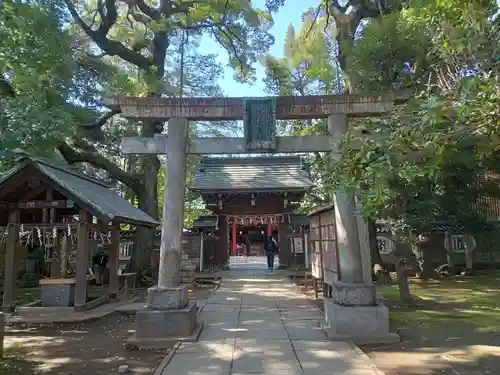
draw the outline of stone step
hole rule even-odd
[[[180,273],[180,277],[194,277],[194,270],[186,270],[188,271],[181,270]]]
[[[188,260],[189,258],[188,254],[184,253],[182,253],[181,256],[181,260]]]
[[[188,265],[181,267],[181,270],[184,271],[195,271],[196,269],[196,265],[195,265],[192,264]]]

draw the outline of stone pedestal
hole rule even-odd
[[[149,288],[148,291],[147,308],[150,309],[166,310],[175,309],[182,309],[186,307],[188,303],[188,297],[189,297],[187,285],[180,285],[179,287],[167,288],[163,288],[156,286]]]
[[[341,282],[334,282],[332,289],[332,299],[338,304],[344,306],[373,306],[376,302],[376,288],[374,284],[357,284]]]
[[[146,309],[137,312],[136,317],[136,332],[131,338],[127,340],[127,344],[133,346],[143,349],[166,349],[171,348],[174,343],[180,341],[196,341],[202,329],[203,324],[198,322],[197,302],[188,299],[188,285],[182,285],[174,288],[165,288],[153,287],[148,290],[148,300]]]
[[[333,287],[331,299],[325,299],[325,321],[323,327],[329,338],[333,340],[351,340],[359,345],[377,343],[392,343],[399,342],[400,338],[398,334],[390,332],[389,321],[389,309],[380,302],[380,298],[377,294],[374,285],[370,284],[358,284],[336,283]]]

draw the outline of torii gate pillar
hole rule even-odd
[[[190,301],[188,297],[188,285],[182,285],[180,281],[181,245],[181,237],[183,228],[186,175],[186,149],[188,141],[188,120],[184,118],[171,118],[168,122],[166,181],[168,185],[164,192],[163,218],[161,240],[158,285],[148,289],[147,309],[136,312],[136,333],[128,342],[140,347],[168,348],[174,342],[181,338],[185,341],[197,340],[203,326],[197,322],[197,301]]]
[[[377,301],[375,285],[371,282],[371,269],[370,246],[366,221],[357,215],[357,204],[354,192],[347,190],[341,190],[334,193],[334,203],[340,274],[340,280],[332,282],[332,298],[326,298],[324,302],[325,320],[323,327],[330,339],[335,340],[353,340],[357,345],[373,343],[392,343],[399,342],[400,338],[397,333],[391,333],[389,327],[389,311],[387,307]],[[328,116],[328,125],[331,141],[333,154],[337,155],[339,151],[339,145],[348,127],[348,119],[346,115],[338,114]]]

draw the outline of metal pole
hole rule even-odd
[[[308,237],[308,233],[306,232],[304,232],[304,244],[305,260],[305,264],[306,270],[309,269],[309,250]]]
[[[200,251],[199,264],[199,268],[200,272],[203,272],[204,256],[204,233],[202,230],[201,235]]]
[[[5,317],[3,312],[0,312],[0,358],[3,358],[4,340],[5,327],[5,323],[4,319]]]

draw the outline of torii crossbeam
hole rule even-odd
[[[171,118],[184,118],[188,120],[212,121],[227,120],[240,120],[244,118],[245,98],[191,98],[179,99],[157,98],[138,98],[118,97],[105,100],[105,104],[114,109],[119,109],[122,115],[128,118],[146,120],[146,119],[167,120]],[[349,117],[367,117],[378,116],[392,111],[395,105],[405,102],[412,94],[408,91],[394,92],[372,95],[313,96],[291,97],[276,97],[276,119],[311,119],[326,118],[334,114]],[[244,138],[233,137],[217,138],[190,138],[185,151],[189,154],[238,154],[271,151],[277,153],[292,153],[325,152],[332,151],[331,136],[327,135],[315,135],[313,136],[296,136],[274,137],[272,144],[267,147],[248,148]],[[157,135],[153,138],[133,137],[125,137],[122,142],[122,151],[127,154],[165,154],[167,140],[165,135]],[[355,140],[351,147],[357,148],[359,144]]]

